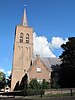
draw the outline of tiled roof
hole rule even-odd
[[[51,69],[52,66],[59,65],[61,64],[61,60],[58,58],[54,58],[44,57],[40,57],[40,59],[48,69]]]

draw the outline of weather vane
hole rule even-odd
[[[26,9],[26,4],[24,6]]]
[[[26,9],[26,1],[28,0],[25,0],[25,4],[24,6]]]

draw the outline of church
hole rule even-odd
[[[14,46],[13,59],[12,72],[11,87],[11,91],[13,91],[17,82],[19,82],[19,85],[24,75],[27,74],[28,78],[28,81],[33,80],[31,79],[36,78],[38,82],[42,82],[43,79],[47,80],[45,81],[50,81],[51,78],[52,66],[56,65],[60,65],[61,62],[60,59],[56,58],[43,57],[39,57],[41,56],[37,54],[35,60],[33,57],[33,44],[34,46],[33,41],[33,28],[28,26],[26,11],[26,9],[24,9],[24,14],[23,16],[21,25],[17,25],[16,28],[15,35]]]

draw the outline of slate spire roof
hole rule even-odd
[[[24,26],[28,26],[28,24],[26,12],[26,8],[24,8],[24,14],[22,20],[22,25]]]

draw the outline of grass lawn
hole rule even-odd
[[[51,94],[43,95],[42,97],[39,95],[31,96],[27,96],[24,98],[30,99],[34,99],[32,100],[37,99],[44,99],[54,97],[62,97],[71,96],[71,94],[69,93],[66,93],[62,94]],[[74,93],[73,96],[75,96]]]

